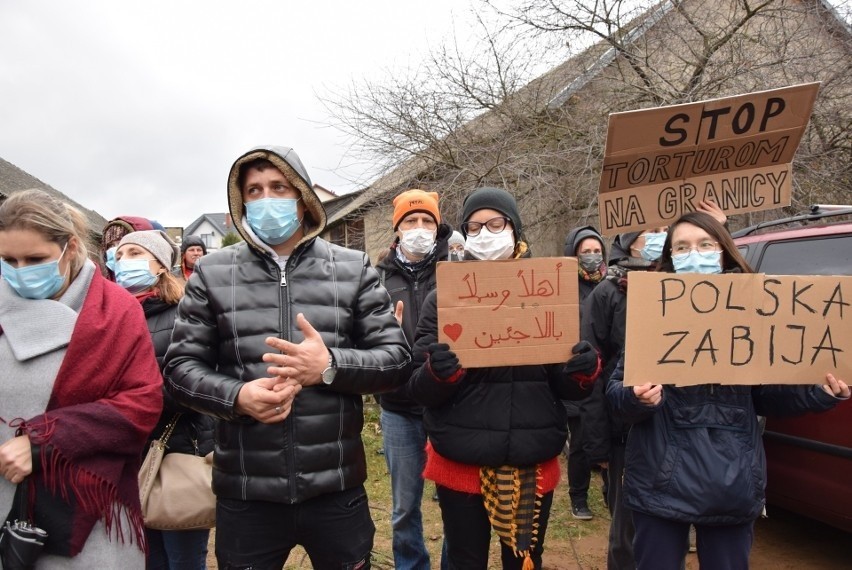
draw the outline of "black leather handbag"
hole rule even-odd
[[[48,536],[46,532],[33,524],[28,520],[27,479],[18,485],[16,496],[19,504],[16,509],[13,505],[12,511],[0,531],[0,561],[4,570],[29,570],[35,568],[36,561],[41,553]],[[14,516],[14,520],[8,520]]]

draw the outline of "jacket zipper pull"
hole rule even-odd
[[[281,273],[280,286],[282,287],[286,287],[287,283],[286,282],[286,274],[284,270],[282,268]]]

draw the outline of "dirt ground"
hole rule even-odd
[[[768,518],[758,520],[756,524],[755,541],[751,555],[751,568],[755,570],[830,570],[852,567],[852,535],[770,506]],[[593,488],[590,494],[590,505],[595,515],[592,521],[578,521],[571,518],[567,495],[567,484],[564,479],[556,493],[545,545],[544,570],[601,570],[606,568],[606,549],[609,520],[598,490]],[[379,570],[393,569],[393,563],[390,539],[390,504],[384,500],[388,484],[386,470],[371,469],[371,477],[367,484],[373,516],[377,529],[373,554],[373,568]],[[437,503],[431,499],[432,485],[428,484],[424,499],[424,529],[434,568],[438,568],[441,544],[441,530],[440,515]],[[299,549],[293,551],[285,567],[286,570],[303,570],[313,568],[305,553]],[[218,570],[213,552],[216,533],[211,533],[208,569]],[[687,570],[698,570],[697,555],[690,554],[687,560]],[[491,568],[500,568],[495,541],[493,550]],[[375,453],[376,447],[368,441],[368,453]],[[371,463],[371,468],[382,464]]]
[[[757,521],[755,542],[751,554],[751,569],[758,570],[831,570],[849,568],[852,560],[852,535],[784,511],[770,509],[770,517]],[[595,509],[596,518],[588,523],[571,520],[570,525],[574,526],[578,536],[547,537],[544,559],[544,570],[601,570],[606,568],[606,551],[608,523],[599,509]],[[377,532],[373,566],[376,570],[393,568],[389,539],[389,523],[386,516],[384,520],[386,531],[380,526],[382,517],[377,516]],[[441,543],[439,525],[428,530],[427,540],[433,560],[433,567],[437,568]],[[284,569],[308,569],[313,568],[304,552],[298,549],[292,553]],[[211,536],[208,569],[218,569],[213,552],[215,537]],[[699,568],[696,554],[689,554],[687,561],[687,570],[695,570]],[[563,518],[570,515],[563,506],[561,512],[554,510],[554,515]],[[434,508],[424,500],[424,508]]]

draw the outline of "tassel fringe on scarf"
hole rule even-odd
[[[539,467],[515,467],[504,466],[496,468],[483,466],[480,470],[481,490],[485,507],[492,527],[498,535],[502,543],[511,548],[516,556],[524,559],[523,570],[534,570],[534,565],[531,555],[538,541],[539,535],[539,519],[542,495],[537,487],[537,479],[539,475]]]

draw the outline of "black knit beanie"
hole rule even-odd
[[[465,198],[463,203],[462,222],[466,222],[475,211],[483,209],[492,209],[501,213],[510,219],[514,228],[515,242],[520,241],[522,235],[522,225],[519,212],[515,198],[504,189],[492,187],[483,187],[475,190]],[[466,233],[462,224],[462,232],[466,238]]]
[[[205,244],[201,237],[193,235],[185,237],[182,242],[180,247],[181,255],[183,255],[189,247],[196,246],[201,247],[204,255],[208,254],[207,253],[207,249]]]

